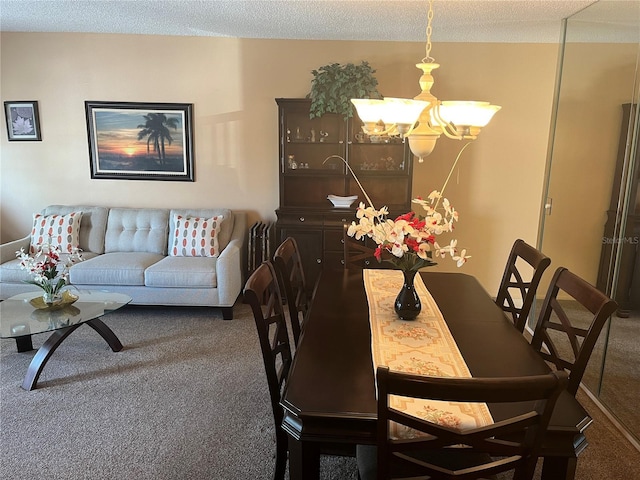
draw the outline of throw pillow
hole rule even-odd
[[[37,213],[33,215],[33,226],[31,234],[30,250],[30,254],[36,253],[38,246],[49,243],[53,246],[58,246],[62,252],[70,253],[79,248],[79,235],[82,212],[73,212],[66,215],[49,215],[47,216]]]
[[[218,240],[220,225],[224,218],[223,216],[215,216],[211,218],[191,217],[184,217],[180,215],[174,215],[174,229],[170,246],[170,256],[197,257],[217,257],[219,254],[219,244]]]

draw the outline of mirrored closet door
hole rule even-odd
[[[539,246],[553,261],[552,271],[558,266],[565,266],[592,283],[618,301],[620,308],[604,327],[587,369],[583,382],[590,392],[628,432],[632,439],[640,446],[640,411],[636,408],[640,397],[640,188],[639,108],[640,2],[601,0],[566,20],[561,48],[548,163],[545,199],[541,212]]]

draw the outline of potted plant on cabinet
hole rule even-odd
[[[334,113],[342,115],[346,119],[353,117],[353,106],[349,99],[354,98],[383,98],[377,89],[378,82],[374,75],[375,71],[365,60],[359,66],[349,62],[345,65],[334,63],[323,66],[311,72],[314,77],[311,83],[311,92],[306,96],[311,99],[310,118],[319,117],[327,113]]]

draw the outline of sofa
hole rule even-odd
[[[246,228],[246,213],[226,209],[187,209],[113,208],[94,206],[50,205],[38,214],[34,214],[34,226],[31,234],[21,239],[0,245],[0,299],[30,291],[40,291],[39,287],[23,282],[30,279],[29,273],[21,268],[15,253],[22,248],[28,252],[30,247],[46,238],[62,242],[63,251],[71,246],[80,248],[83,260],[73,265],[69,271],[70,288],[103,290],[126,294],[132,297],[132,304],[143,305],[220,307],[224,319],[233,319],[233,306],[242,291]],[[57,227],[64,223],[64,229]]]

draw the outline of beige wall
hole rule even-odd
[[[420,71],[413,66],[425,56],[423,43],[254,40],[224,38],[78,34],[1,33],[1,95],[3,100],[38,100],[43,133],[41,142],[7,142],[6,127],[2,121],[0,162],[1,238],[3,242],[23,236],[31,227],[31,214],[49,204],[91,204],[113,206],[154,207],[224,206],[249,211],[251,222],[259,218],[273,220],[278,203],[278,157],[276,97],[302,97],[310,91],[311,70],[327,63],[369,61],[375,69],[383,96],[416,96]],[[558,46],[547,44],[434,44],[432,53],[442,66],[435,73],[434,94],[440,98],[486,100],[504,107],[464,155],[446,193],[462,215],[455,235],[473,257],[463,270],[478,277],[488,291],[495,293],[511,243],[518,237],[534,243],[537,231],[553,96]],[[173,182],[90,179],[84,100],[105,101],[182,102],[194,104],[195,182]],[[441,138],[432,156],[414,168],[414,195],[427,195],[432,189],[440,188],[462,142]],[[449,262],[436,268],[453,269]]]

